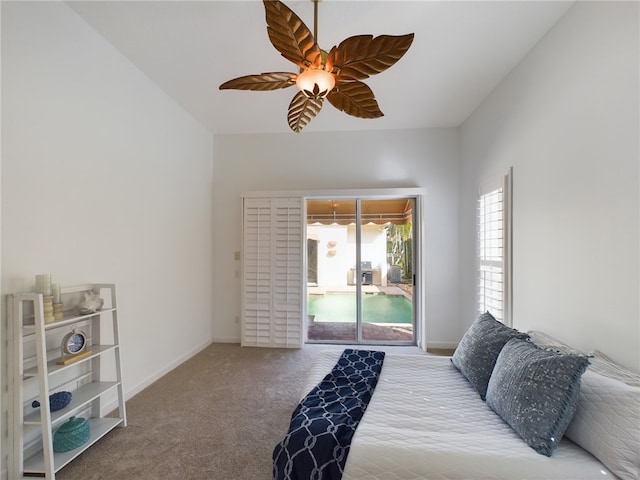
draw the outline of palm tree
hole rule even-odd
[[[411,221],[407,223],[398,225],[389,223],[386,227],[387,239],[387,257],[390,265],[396,265],[400,267],[403,277],[412,278],[412,226]]]

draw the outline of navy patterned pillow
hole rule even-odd
[[[528,339],[529,335],[511,328],[496,320],[490,313],[486,312],[478,317],[474,323],[468,329],[454,353],[451,360],[454,365],[467,379],[480,395],[483,401],[486,397],[487,387],[497,358],[504,345],[512,338]]]
[[[566,354],[540,348],[531,342],[513,338],[505,345],[497,359],[487,390],[487,405],[491,408],[522,437],[525,442],[540,454],[551,456],[572,419],[576,409],[580,389],[581,377],[589,363],[588,357],[582,355]]]

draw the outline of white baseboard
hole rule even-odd
[[[458,344],[454,342],[455,343],[449,342],[434,342],[428,341],[427,344],[427,348],[442,349],[454,349],[456,348]]]

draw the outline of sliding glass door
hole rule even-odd
[[[322,198],[306,200],[307,274],[307,338],[309,342],[409,344],[415,344],[414,285],[414,229],[413,214],[415,206],[414,198]]]

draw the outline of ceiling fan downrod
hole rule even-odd
[[[296,84],[302,93],[308,98],[317,101],[324,99],[331,91],[335,85],[335,79],[331,72],[326,70],[326,61],[328,53],[320,48],[318,41],[318,3],[323,0],[311,0],[314,4],[314,29],[313,33],[315,44],[319,51],[321,59],[321,65],[312,67],[302,68],[296,79]]]
[[[318,44],[319,46],[318,35],[318,4],[323,0],[311,0],[314,4],[314,31],[313,33],[316,44]]]

